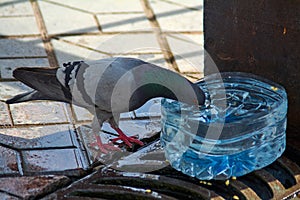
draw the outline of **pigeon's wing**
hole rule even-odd
[[[78,73],[76,79],[77,83],[76,90],[84,87],[87,98],[86,97],[85,102],[89,102],[94,104],[100,109],[104,110],[108,112],[118,113],[125,112],[129,111],[128,104],[131,95],[135,87],[135,78],[132,72],[134,68],[139,66],[144,62],[140,60],[129,58],[116,57],[112,58],[104,59],[98,61],[86,62],[87,68],[80,73]],[[135,61],[130,63],[130,60]]]
[[[18,95],[12,99],[11,99],[6,102],[10,103],[14,103],[27,101],[34,100],[52,100],[66,102],[70,102],[72,100],[70,91],[66,88],[57,80],[56,76],[57,68],[53,69],[54,68],[31,68],[21,67],[14,70],[13,75],[16,79],[22,82],[28,86],[34,89],[34,91]]]
[[[103,77],[103,71],[105,71],[105,67],[109,66],[111,58],[107,59],[103,59],[89,62],[83,61],[78,61],[66,63],[60,68],[58,69],[57,74],[57,78],[61,84],[69,90],[72,96],[72,103],[86,108],[92,112],[96,107],[110,113],[109,105],[106,103],[108,100],[105,96],[105,91],[112,89],[106,87],[103,85],[99,85],[99,80],[103,78],[106,79],[109,77]],[[96,91],[100,93],[97,95],[102,97],[103,101],[97,102],[95,101],[96,96]]]
[[[151,98],[160,97],[164,97],[179,100],[186,103],[193,104],[203,104],[205,97],[203,91],[196,85],[177,73],[150,63],[135,58],[117,57],[110,64],[102,73],[102,77],[98,82],[98,88],[100,90],[95,92],[96,96],[96,102],[110,101],[105,105],[110,105],[113,113],[130,111],[138,108]],[[104,85],[107,89],[103,91]],[[102,95],[104,91],[106,95]]]

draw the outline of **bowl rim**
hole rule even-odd
[[[270,88],[269,90],[274,93],[275,93],[281,97],[277,100],[276,103],[277,106],[272,106],[270,110],[267,114],[259,114],[258,112],[253,123],[256,122],[260,122],[258,121],[263,120],[276,112],[275,109],[280,106],[284,103],[286,104],[286,107],[288,107],[288,103],[287,94],[285,88],[281,85],[265,78],[251,73],[241,72],[223,72],[219,73],[211,74],[205,77],[194,83],[198,85],[203,84],[203,80],[205,82],[210,81],[219,80],[221,74],[222,79],[226,78],[245,77],[245,78],[255,80],[263,83],[267,83],[267,84],[276,88],[278,89],[274,90]],[[245,122],[249,123],[249,118],[244,118],[246,119],[241,119],[237,121],[231,122],[211,122],[210,125],[213,126],[218,126],[222,124],[227,127],[236,126],[236,124],[244,123]],[[190,107],[193,105],[190,105],[180,102],[182,105],[186,105],[186,107]],[[162,102],[161,106],[163,107],[163,99],[167,99],[166,98],[162,98]],[[200,124],[207,124],[207,123],[199,121]],[[282,118],[282,119],[286,117],[287,113],[286,111],[286,113]],[[172,100],[172,102],[177,102],[176,100]],[[253,84],[256,85],[260,85],[258,84]]]

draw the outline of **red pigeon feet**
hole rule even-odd
[[[132,147],[132,143],[135,143],[141,145],[139,146],[143,146],[144,144],[143,142],[135,138],[134,136],[130,137],[126,136],[120,128],[116,128],[112,126],[112,128],[118,132],[119,136],[119,137],[112,139],[112,141],[113,143],[119,140],[122,140],[125,144],[131,148]]]
[[[99,135],[94,136],[96,137],[96,142],[92,143],[90,143],[90,146],[94,147],[97,146],[102,153],[106,154],[110,151],[120,151],[120,148],[113,146],[113,144],[112,143],[104,144],[103,144]]]

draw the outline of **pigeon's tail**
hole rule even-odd
[[[56,74],[57,68],[51,69],[53,68],[38,68],[20,67],[22,68],[18,68],[13,71],[13,77],[29,86],[34,89],[39,90],[40,87],[44,87],[45,86],[44,84],[42,85],[40,84],[45,83],[50,81],[54,82],[53,81],[52,79],[56,79]]]
[[[29,92],[22,94],[16,96],[11,99],[7,100],[7,103],[16,103],[33,100],[50,100],[66,102],[71,102],[71,94],[69,90],[60,84],[56,77],[57,68],[28,68],[22,67],[17,69],[13,71],[13,76],[18,80],[22,82],[28,86],[34,89],[34,91]]]
[[[17,95],[16,96],[12,98],[7,100],[6,103],[8,104],[12,104],[24,102],[28,101],[37,100],[46,100],[50,98],[46,96],[39,92],[35,90],[28,92]]]

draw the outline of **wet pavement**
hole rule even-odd
[[[137,136],[146,144],[143,148],[135,144],[131,150],[121,144],[117,145],[124,151],[115,151],[104,154],[90,144],[95,141],[94,134],[91,134],[91,114],[81,108],[63,103],[44,101],[30,102],[13,105],[6,105],[5,100],[17,94],[31,90],[26,86],[12,78],[12,71],[18,67],[55,67],[69,60],[91,60],[117,56],[123,56],[139,58],[180,73],[194,82],[203,76],[203,1],[187,0],[112,0],[90,1],[68,0],[64,1],[54,0],[0,0],[0,199],[88,199],[92,198],[117,199],[160,199],[288,199],[299,197],[300,185],[300,164],[298,152],[289,147],[288,153],[269,166],[244,176],[224,181],[201,181],[184,175],[171,168],[165,158],[159,142],[160,124],[160,99],[155,99],[135,111],[121,114],[120,126],[127,135]],[[118,134],[105,122],[100,133],[102,141],[107,142]]]
[[[109,165],[111,169],[116,169],[128,171],[133,170],[144,172],[151,171],[168,166],[158,140],[160,129],[160,99],[154,99],[136,111],[121,114],[120,126],[126,134],[139,137],[146,145],[144,149],[137,146],[125,152],[125,146],[120,146],[124,151],[105,155],[90,145],[95,139],[91,131],[91,114],[79,107],[62,103],[45,101],[29,102],[12,105],[6,105],[5,100],[17,94],[31,90],[26,86],[12,78],[12,71],[18,67],[56,67],[69,60],[92,60],[115,56],[123,56],[139,58],[159,65],[182,74],[193,81],[203,76],[203,54],[202,1],[180,0],[173,1],[161,0],[151,0],[81,1],[72,0],[63,2],[56,0],[40,0],[36,1],[22,0],[1,0],[0,5],[0,199],[33,199],[40,198],[57,190],[62,189],[74,181],[83,179],[91,173]],[[102,127],[101,139],[107,142],[118,134],[106,123]]]

